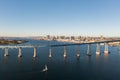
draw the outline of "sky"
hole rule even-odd
[[[108,36],[120,36],[120,0],[0,0],[0,36],[13,36],[18,37],[27,36],[56,35],[71,35],[78,36],[76,35],[89,36],[97,36],[101,35]]]

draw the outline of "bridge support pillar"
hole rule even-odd
[[[8,48],[6,46],[5,51],[4,57],[5,56],[9,56],[8,53]]]
[[[51,59],[52,55],[52,50],[50,46],[49,51],[49,56]]]
[[[34,54],[33,56],[35,59],[36,55],[36,47],[34,47]]]
[[[22,51],[20,46],[18,49],[18,57],[22,57]]]
[[[91,44],[88,44],[87,55],[90,56],[91,56]]]
[[[108,53],[108,45],[109,44],[105,43],[105,48],[104,53]]]
[[[96,45],[96,54],[100,54],[100,44],[98,42]]]
[[[78,45],[78,48],[77,55],[75,56],[80,57],[80,45]]]
[[[67,57],[66,48],[66,46],[64,46],[64,55],[62,56]]]

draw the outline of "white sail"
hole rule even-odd
[[[48,70],[47,65],[45,65],[45,67],[42,71],[44,72]]]

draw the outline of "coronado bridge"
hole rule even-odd
[[[22,48],[33,48],[34,50],[33,58],[34,56],[34,58],[37,57],[36,48],[45,47],[49,47],[49,57],[52,57],[52,47],[55,47],[64,46],[64,52],[63,56],[66,57],[67,57],[66,48],[67,46],[78,45],[78,53],[75,55],[78,57],[80,57],[80,45],[84,45],[87,44],[88,45],[87,50],[87,55],[90,56],[91,56],[91,44],[96,44],[96,54],[100,54],[100,44],[103,43],[104,43],[104,47],[105,45],[104,49],[104,53],[109,53],[108,48],[108,43],[111,42],[120,42],[120,40],[101,40],[103,41],[89,42],[76,43],[72,43],[58,44],[44,45],[37,44],[39,45],[25,44],[18,44],[4,45],[0,45],[0,48],[4,49],[4,53],[5,51],[4,56],[8,56],[9,54],[9,49],[12,48],[17,48],[18,50],[18,57],[22,57]]]

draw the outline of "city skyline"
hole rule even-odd
[[[1,0],[0,3],[0,28],[0,36],[9,36],[22,37],[28,36],[55,35],[68,35],[68,36],[72,35],[76,36],[81,35],[86,36],[84,35],[91,36],[98,36],[102,34],[102,35],[107,36],[116,36],[118,37],[120,33],[119,31],[120,27],[120,22],[119,24],[120,18],[120,11],[119,9],[120,5],[120,1],[118,0],[72,0]]]

